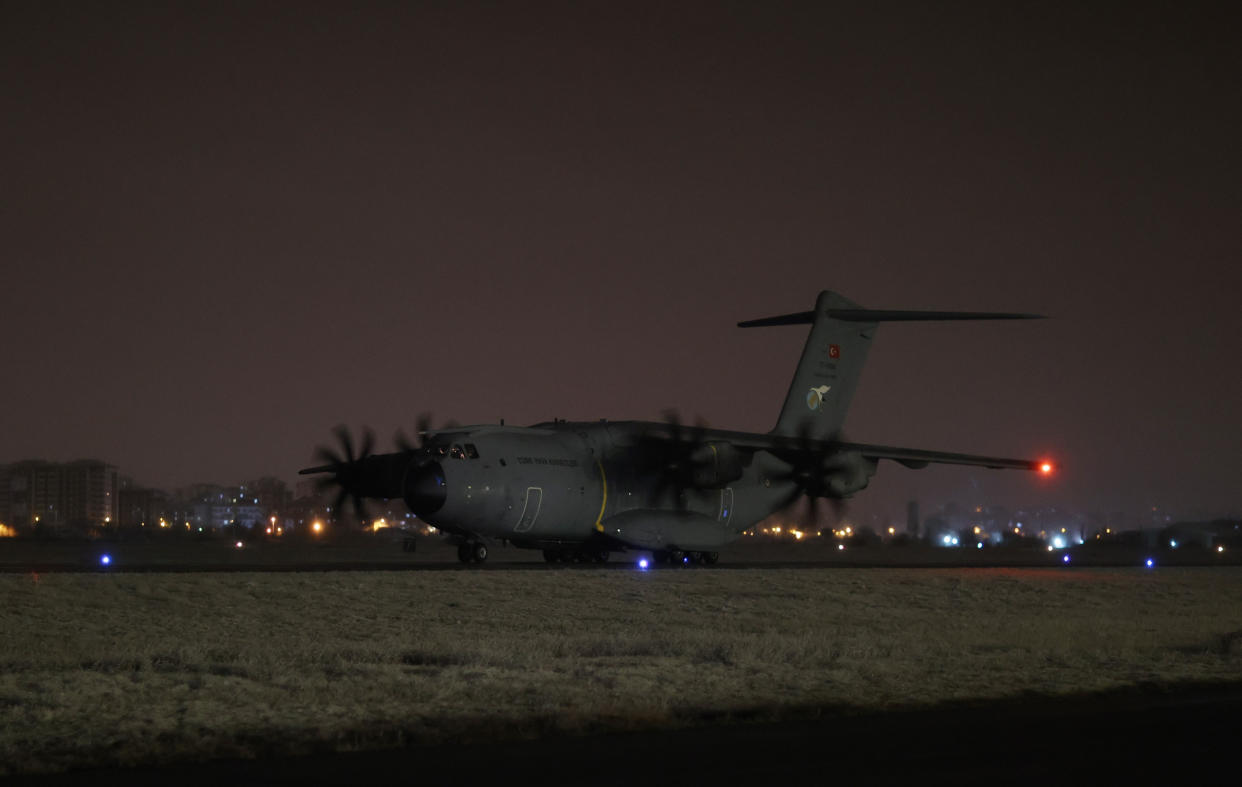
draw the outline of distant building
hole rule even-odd
[[[183,504],[187,511],[187,520],[193,529],[217,531],[233,526],[251,529],[264,520],[264,512],[254,494],[244,486],[226,487],[210,484],[196,484],[189,489],[192,494]]]
[[[117,521],[118,487],[118,472],[115,466],[101,461],[84,459],[60,463],[32,459],[0,466],[0,520],[20,531],[74,529],[83,531],[112,525]]]
[[[286,483],[278,478],[265,476],[255,480],[248,481],[241,486],[241,491],[250,495],[252,499],[257,499],[257,503],[268,515],[281,514],[289,505],[292,501],[293,497]]]
[[[122,486],[118,493],[117,521],[119,527],[126,529],[157,525],[161,520],[174,521],[166,518],[170,515],[169,499],[167,494],[161,490],[138,487],[132,484]]]

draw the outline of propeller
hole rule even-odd
[[[835,461],[839,455],[838,447],[841,441],[841,433],[835,433],[826,439],[815,439],[811,433],[811,422],[805,421],[800,427],[796,437],[785,439],[779,457],[790,466],[788,470],[774,474],[772,481],[792,481],[795,489],[780,504],[780,509],[789,506],[805,494],[807,501],[807,507],[802,523],[804,528],[818,524],[819,507],[825,500],[832,510],[835,519],[840,520],[844,515],[847,507],[845,501],[832,493],[829,484],[831,471],[842,466],[841,461]]]
[[[421,412],[416,420],[415,433],[418,440],[417,444],[410,440],[403,429],[398,429],[395,435],[394,440],[398,450],[407,454],[425,453],[430,454],[430,447],[428,441],[428,433],[433,431],[432,426],[432,418],[430,412]],[[449,430],[457,428],[459,424],[453,420],[448,420],[441,430]]]
[[[331,507],[334,512],[339,512],[348,498],[352,502],[355,513],[364,522],[369,516],[363,499],[368,479],[365,465],[374,446],[374,433],[368,428],[364,428],[360,449],[355,453],[353,439],[347,427],[339,425],[332,430],[339,444],[339,451],[322,445],[317,448],[315,454],[316,460],[322,462],[322,466],[301,471],[302,473],[327,472],[332,474],[316,481],[315,487],[317,492],[323,492],[334,488],[338,490]]]
[[[417,446],[409,440],[402,428],[397,430],[394,440],[399,451],[412,454],[426,450],[427,440],[427,433],[431,428],[432,419],[430,413],[424,412],[419,414],[416,421],[415,432],[418,439]]]
[[[658,474],[654,492],[657,499],[671,489],[679,507],[684,507],[684,493],[686,489],[695,487],[694,478],[696,468],[702,460],[697,456],[706,436],[707,424],[700,417],[691,428],[684,425],[677,410],[669,409],[663,412],[666,430],[659,434],[645,433],[638,440],[638,459],[641,467],[655,469]]]

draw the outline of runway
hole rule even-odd
[[[151,573],[390,571],[599,571],[636,570],[636,560],[645,553],[615,552],[606,564],[547,564],[538,551],[498,546],[484,565],[463,565],[456,559],[454,547],[438,539],[425,538],[414,553],[403,553],[399,543],[374,539],[324,544],[257,542],[238,547],[221,541],[143,542],[54,542],[0,541],[0,573]],[[836,549],[833,544],[761,543],[743,541],[720,550],[720,562],[711,566],[653,566],[650,570],[723,571],[757,569],[908,568],[1026,568],[1149,567],[1198,566],[1242,566],[1242,549],[1220,553],[1201,549],[1149,550],[1136,547],[1096,547],[1091,545],[1056,551],[1028,548],[948,549],[920,545],[903,547],[869,546]]]

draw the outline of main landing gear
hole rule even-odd
[[[718,563],[718,552],[670,550],[657,550],[652,553],[653,563],[660,565],[682,566],[697,565],[713,565]]]
[[[546,563],[591,563],[602,564],[608,561],[610,554],[608,550],[556,549],[544,549],[543,554]]]
[[[458,546],[457,553],[459,561],[465,564],[481,564],[486,561],[489,553],[488,548],[483,542],[465,542]]]

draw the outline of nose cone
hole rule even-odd
[[[404,485],[403,496],[408,506],[413,513],[421,517],[438,511],[446,501],[446,484],[442,466],[437,462],[432,462],[412,467],[407,473]]]

